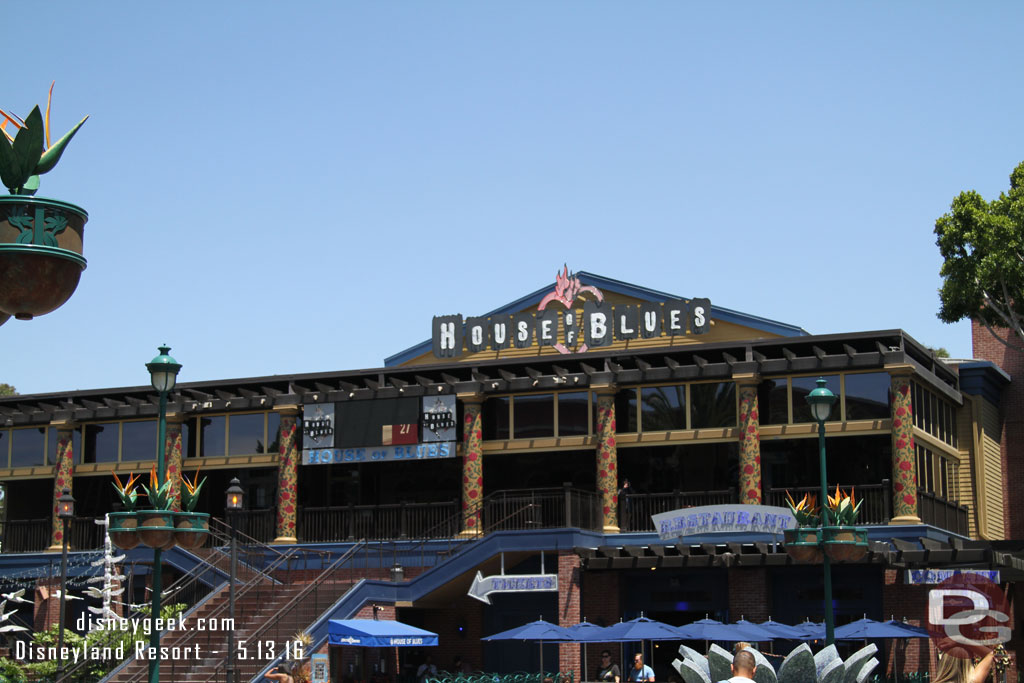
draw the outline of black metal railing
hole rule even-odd
[[[918,489],[918,514],[923,523],[963,535],[969,535],[968,516],[968,507],[953,501],[948,501],[932,493]]]
[[[689,507],[733,503],[737,503],[737,490],[733,488],[723,490],[711,491],[676,491],[664,493],[636,493],[625,495],[618,501],[619,509],[619,525],[621,531],[650,531],[654,529],[651,515]]]
[[[847,493],[852,487],[855,499],[861,502],[861,506],[857,521],[858,524],[873,525],[888,524],[892,516],[892,492],[889,479],[885,479],[880,484],[859,484],[853,485],[840,483],[838,487]],[[767,489],[765,500],[765,504],[786,508],[787,490],[794,500],[799,501],[807,492],[820,499],[820,486],[805,486],[803,487],[784,487]],[[834,492],[836,484],[831,484],[829,491],[830,495]],[[818,500],[818,506],[822,505],[824,501]]]
[[[377,540],[393,540],[409,538],[429,538],[431,533],[446,535],[458,533],[458,529],[450,529],[441,524],[460,508],[457,501],[422,503],[405,503],[378,505],[359,505],[299,508],[298,521],[298,538],[304,542],[332,542],[351,541],[358,538],[371,538]]]
[[[20,552],[39,552],[45,550],[50,544],[52,529],[52,522],[50,518],[43,519],[17,520],[9,520],[3,524],[3,538],[0,544],[0,550],[5,553]]]

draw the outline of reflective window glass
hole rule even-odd
[[[226,449],[226,416],[220,416],[200,417],[200,457],[211,457],[224,456]]]
[[[617,433],[632,433],[637,431],[637,392],[635,388],[621,390],[615,394],[615,420]],[[596,400],[595,402],[595,432],[598,424],[596,414]]]
[[[147,421],[127,422],[122,423],[122,461],[134,461],[155,460],[158,452],[158,425],[156,420],[145,420]]]
[[[229,455],[240,455],[266,452],[264,429],[265,416],[262,412],[257,414],[233,415],[229,416],[229,438],[228,443]]]
[[[660,431],[686,429],[686,412],[685,385],[674,385],[670,386],[646,387],[641,389],[642,404],[641,409],[642,431]]]
[[[691,429],[705,428],[735,427],[737,423],[735,384],[730,381],[720,383],[694,384],[690,385],[691,414]]]
[[[280,414],[276,412],[271,412],[267,414],[267,437],[270,442],[269,448],[262,452],[273,453],[278,453],[280,448]],[[297,428],[296,433],[297,442],[296,446],[300,451],[302,447],[301,441],[302,437],[302,430]]]
[[[588,434],[588,392],[566,392],[557,394],[558,408],[558,436],[579,436]]]
[[[193,457],[197,457],[198,439],[197,419],[189,419],[183,423],[183,454],[185,458]]]
[[[119,438],[119,422],[90,424],[84,425],[83,462],[88,463],[117,462],[118,458]]]
[[[514,438],[538,438],[554,436],[554,394],[549,394],[517,396],[513,398],[513,410]]]
[[[799,423],[815,422],[806,399],[810,392],[816,388],[818,376],[811,376],[807,377],[791,377],[793,423]],[[836,397],[836,402],[828,419],[830,421],[841,419],[839,410],[840,380],[839,375],[825,375],[826,386]]]
[[[889,402],[890,377],[888,373],[878,373],[848,374],[845,377],[845,389],[846,395],[845,414],[846,420],[879,419],[888,419],[891,414]]]
[[[484,401],[481,410],[483,440],[509,440],[509,416],[510,396],[488,398]]]
[[[34,428],[15,429],[11,430],[12,447],[11,456],[11,467],[40,466],[45,463],[45,436],[46,428]]]
[[[47,444],[47,465],[55,465],[56,463],[58,440],[59,442],[58,432],[56,428],[51,427],[48,429]],[[81,462],[81,432],[79,428],[72,431],[72,444],[73,456],[72,463],[77,464]],[[5,450],[0,452],[6,454]]]
[[[5,430],[0,430],[0,467],[8,467],[9,465],[8,459],[9,455],[8,449],[10,441],[9,430],[3,429]]]
[[[788,391],[786,378],[764,379],[758,386],[758,416],[760,425],[787,424],[789,419],[788,410]]]

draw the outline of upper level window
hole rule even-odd
[[[136,461],[155,460],[158,452],[158,424],[156,420],[124,422],[122,428],[121,461]]]
[[[891,416],[890,403],[890,387],[891,383],[890,374],[884,372],[844,374],[845,410],[845,420],[886,419]]]
[[[652,387],[644,387],[640,389],[642,398],[641,413],[641,426],[643,431],[657,431],[678,430],[687,429],[687,417],[686,384]]]
[[[538,395],[517,395],[513,397],[513,412],[514,438],[541,438],[554,436],[554,394],[540,394]]]
[[[590,427],[588,422],[590,413],[588,408],[589,398],[589,392],[582,391],[580,392],[564,392],[556,394],[558,415],[557,435],[561,437],[572,436],[584,436],[590,433]]]
[[[118,462],[120,439],[120,422],[115,422],[88,424],[83,426],[83,463],[97,463]]]
[[[46,427],[30,427],[10,430],[11,446],[11,467],[40,466],[45,463],[45,443]]]

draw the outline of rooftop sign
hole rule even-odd
[[[693,535],[718,532],[729,532],[733,533],[750,532],[780,535],[786,529],[796,527],[796,519],[787,508],[761,505],[723,504],[688,508],[652,515],[652,519],[661,540],[668,540]]]
[[[471,353],[515,347],[548,346],[564,354],[585,352],[591,348],[610,346],[614,341],[665,336],[699,335],[708,332],[710,326],[711,304],[709,299],[675,300],[611,306],[597,287],[583,285],[566,267],[556,277],[555,288],[541,300],[536,313],[524,312],[514,314],[463,318],[461,314],[433,317],[432,346],[434,356],[440,358],[457,358],[467,351]],[[577,302],[583,302],[582,316],[576,309]],[[548,307],[552,304],[559,304],[564,310]]]

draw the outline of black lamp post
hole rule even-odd
[[[57,502],[57,516],[62,522],[62,545],[61,584],[59,622],[57,678],[59,679],[63,668],[63,659],[59,654],[64,646],[65,613],[67,584],[68,536],[68,526],[70,521],[74,516],[74,507],[75,501],[69,488],[64,488]]]
[[[177,375],[182,366],[169,355],[170,347],[160,346],[159,355],[146,365],[151,377],[152,386],[159,392],[159,409],[157,459],[157,487],[161,486],[165,479],[165,453],[167,396],[175,385]],[[149,662],[149,683],[159,683],[159,652],[160,630],[154,627],[161,614],[162,573],[161,550],[157,547],[154,551],[152,590],[151,627],[150,645],[153,650],[153,656]]]
[[[235,591],[237,560],[237,536],[236,532],[237,518],[237,513],[243,509],[244,497],[244,492],[237,477],[231,480],[230,485],[226,492],[226,499],[225,508],[231,532],[231,548],[229,598],[229,623],[233,624],[235,615]],[[228,633],[228,653],[226,669],[227,674],[226,683],[236,683],[236,672],[235,668],[236,660],[234,633],[233,627]]]
[[[829,417],[837,398],[826,386],[827,382],[824,378],[818,378],[817,387],[806,396],[813,417],[818,424],[819,448],[819,453],[822,523],[823,528],[830,526],[828,505],[825,436],[825,423]],[[826,645],[834,645],[834,609],[832,595],[831,568],[831,561],[829,556],[826,552],[823,559],[824,577],[824,603],[826,634]]]

